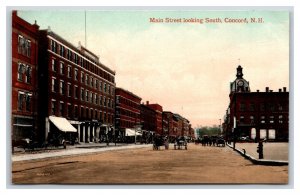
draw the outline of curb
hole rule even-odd
[[[254,164],[260,165],[277,166],[284,166],[289,164],[288,161],[272,160],[265,160],[257,159],[253,157],[248,154],[244,153],[245,152],[236,148],[234,150],[236,151],[241,155],[252,162]],[[230,145],[226,143],[227,146],[233,149],[233,146]]]
[[[120,146],[114,147],[116,146],[111,147],[103,148],[105,147],[99,148],[93,148],[89,150],[85,150],[90,148],[77,148],[81,150],[82,151],[73,151],[72,153],[72,150],[62,152],[54,153],[46,153],[41,155],[39,154],[34,154],[30,156],[29,155],[11,156],[11,161],[14,162],[22,161],[37,160],[54,158],[67,157],[73,156],[88,155],[93,154],[110,151],[118,150],[122,150],[136,148],[143,148],[150,147],[150,145],[129,145],[125,146]]]

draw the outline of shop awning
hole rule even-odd
[[[66,118],[61,117],[49,116],[50,121],[61,131],[66,132],[77,132],[77,130],[70,124]]]
[[[126,128],[125,131],[125,136],[136,136],[134,135],[138,136],[141,136],[142,134],[138,132],[133,129]]]

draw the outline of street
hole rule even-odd
[[[153,151],[152,146],[140,148],[109,151],[83,155],[65,157],[61,157],[12,162],[12,183],[17,184],[211,184],[288,184],[288,166],[269,166],[255,165],[228,147],[214,147],[197,145],[190,143],[187,150],[174,150],[171,144],[169,150],[162,149],[158,151]]]

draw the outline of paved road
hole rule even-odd
[[[284,184],[288,183],[288,166],[270,166],[254,165],[249,161],[244,158],[228,147],[205,147],[193,144],[188,144],[188,150],[173,150],[172,146],[167,150],[153,151],[151,147],[121,150],[117,150],[106,152],[102,152],[78,156],[58,157],[50,159],[12,162],[12,181],[16,184],[35,184],[39,183],[46,184],[205,184],[209,183],[218,184],[260,184]]]

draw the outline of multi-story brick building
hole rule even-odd
[[[38,135],[36,122],[37,112],[37,103],[38,95],[37,88],[38,80],[36,76],[36,73],[38,69],[38,34],[39,26],[36,24],[31,24],[17,16],[17,12],[13,10],[12,15],[12,96],[11,100],[12,106],[12,123],[11,131],[13,145],[15,145],[22,139],[27,138],[35,140]]]
[[[91,142],[100,139],[103,134],[101,127],[108,127],[104,133],[111,133],[114,125],[115,72],[104,65],[100,62],[99,57],[80,44],[76,47],[49,29],[40,31],[39,60],[40,67],[38,72],[39,80],[40,99],[39,110],[39,119],[40,130],[44,132],[43,136],[45,140],[50,132],[61,128],[61,126],[70,126],[69,131],[75,131],[68,123],[72,124],[76,129],[76,136],[79,142]]]
[[[243,78],[242,67],[238,65],[237,72],[237,77],[234,82],[231,83],[229,96],[230,100],[229,107],[224,118],[223,128],[227,139],[233,139],[234,136],[237,140],[241,137],[248,137],[253,140],[265,139],[277,141],[284,141],[288,140],[289,131],[289,92],[287,92],[285,87],[277,92],[271,90],[267,86],[265,92],[256,91],[251,93],[249,83]]]
[[[121,88],[117,87],[115,90],[115,96],[116,106],[115,113],[116,111],[115,123],[117,132],[117,136],[124,137],[128,135],[132,132],[136,130],[137,125],[141,125],[140,113],[141,111],[140,110],[141,98],[131,92]],[[134,132],[135,134],[136,136],[136,132]]]
[[[162,126],[162,115],[163,109],[161,105],[157,104],[149,104],[148,100],[146,103],[146,106],[152,109],[156,112],[155,117],[155,133],[158,135],[163,135]]]

